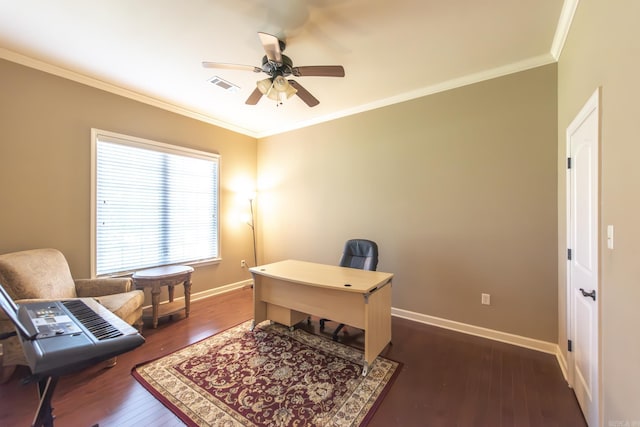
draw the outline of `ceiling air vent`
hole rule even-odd
[[[215,76],[208,80],[208,81],[213,84],[229,92],[235,92],[239,91],[239,87],[223,79],[218,76]]]

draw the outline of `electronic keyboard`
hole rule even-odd
[[[33,374],[38,375],[48,374],[61,375],[110,358],[133,349],[144,343],[144,339],[137,331],[94,300],[88,298],[48,302],[33,302],[19,305],[18,319],[32,333],[28,338],[22,337],[22,345],[26,359]]]
[[[39,404],[31,427],[53,427],[54,416],[52,412],[51,401],[59,376],[80,370],[86,367],[111,358],[136,348],[145,342],[144,338],[132,327],[91,298],[83,298],[54,301],[37,301],[17,305],[0,284],[0,307],[14,324],[16,332],[0,334],[0,340],[16,335],[20,338],[23,350],[33,376],[26,381],[38,381]]]

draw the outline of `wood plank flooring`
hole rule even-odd
[[[586,426],[572,390],[566,385],[555,356],[393,317],[392,326],[393,342],[382,355],[403,363],[402,371],[368,425],[372,427],[451,426],[505,427],[509,426],[580,427]],[[96,367],[61,378],[53,400],[56,427],[88,427],[98,423],[101,427],[118,426],[182,426],[182,422],[144,389],[129,373],[134,365],[159,357],[242,322],[252,317],[252,290],[247,288],[192,303],[190,318],[161,319],[157,329],[144,328],[146,343],[139,348],[119,357],[117,365],[109,370]],[[0,426],[26,426],[31,424],[37,403],[36,384],[21,385],[20,379],[28,374],[27,368],[16,371],[9,382],[0,386]],[[348,326],[341,340],[350,345],[363,347],[363,333]],[[318,322],[315,318],[310,326],[301,325],[312,332],[329,335],[335,325],[329,322],[325,332],[318,331]]]

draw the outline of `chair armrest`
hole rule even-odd
[[[16,330],[13,324],[5,314],[4,312],[0,310],[0,333],[12,332]],[[4,342],[0,339],[0,343]]]
[[[127,292],[133,290],[133,282],[131,278],[100,278],[96,279],[78,279],[74,280],[78,297],[97,297],[101,296]]]

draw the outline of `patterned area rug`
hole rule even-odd
[[[365,426],[400,370],[400,363],[380,357],[372,364],[366,377],[361,376],[363,351],[297,329],[293,331],[279,325],[266,322],[249,331],[249,321],[164,357],[135,367],[131,373],[139,382],[189,426]]]

